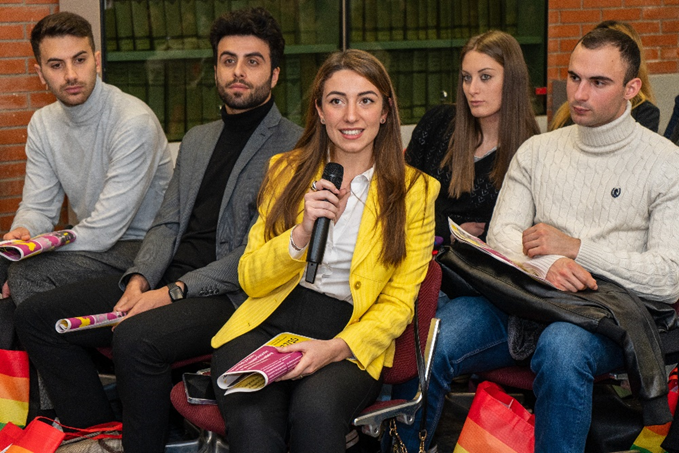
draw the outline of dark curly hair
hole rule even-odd
[[[217,64],[218,58],[218,45],[222,38],[233,35],[242,36],[252,35],[264,41],[268,44],[270,50],[271,66],[272,71],[279,66],[282,57],[284,52],[285,42],[279,25],[272,15],[266,9],[259,7],[250,7],[229,12],[217,18],[212,25],[209,38],[213,51],[213,55],[214,63]]]

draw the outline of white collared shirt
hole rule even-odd
[[[337,222],[330,224],[324,257],[318,269],[314,284],[306,282],[306,269],[300,284],[304,287],[353,304],[353,298],[350,290],[349,279],[351,264],[360,226],[362,216],[367,199],[371,180],[374,172],[374,166],[357,176],[351,181],[349,197],[344,211]],[[292,259],[299,259],[304,253],[305,247],[299,251],[295,250],[290,243],[289,250]]]

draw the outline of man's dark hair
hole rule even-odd
[[[264,41],[268,44],[270,51],[271,67],[272,71],[279,66],[282,57],[284,52],[285,42],[279,25],[272,15],[266,9],[259,7],[254,8],[251,7],[229,12],[221,16],[215,20],[211,28],[209,39],[213,50],[214,63],[217,64],[218,60],[218,45],[222,38],[226,36],[247,36],[252,35]]]
[[[59,37],[68,36],[85,37],[89,40],[93,53],[95,52],[95,45],[91,25],[86,19],[79,15],[69,12],[59,12],[45,17],[36,24],[32,31],[30,40],[33,52],[39,65],[40,63],[40,45],[43,39],[49,37]]]
[[[617,48],[620,52],[622,60],[626,63],[627,67],[623,85],[625,85],[638,75],[641,59],[639,47],[631,37],[620,31],[608,28],[595,28],[585,35],[579,42],[584,47],[591,50],[598,49],[607,45],[611,45]]]

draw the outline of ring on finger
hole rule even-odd
[[[311,190],[314,191],[314,192],[318,190],[316,186],[317,181],[313,181],[311,185]]]

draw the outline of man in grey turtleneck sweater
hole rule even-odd
[[[0,268],[0,281],[3,285],[3,296],[10,296],[17,305],[31,295],[84,279],[118,273],[130,267],[144,237],[161,203],[172,173],[172,163],[165,135],[153,111],[141,101],[100,80],[100,52],[95,52],[91,26],[85,19],[75,14],[63,12],[45,17],[37,23],[31,34],[31,43],[38,63],[35,67],[41,81],[56,97],[58,101],[35,112],[28,126],[26,174],[22,200],[11,227],[3,239],[24,239],[53,230],[59,219],[65,194],[77,218],[77,223],[73,228],[78,236],[76,241],[53,252],[11,264],[7,270],[7,282]]]

